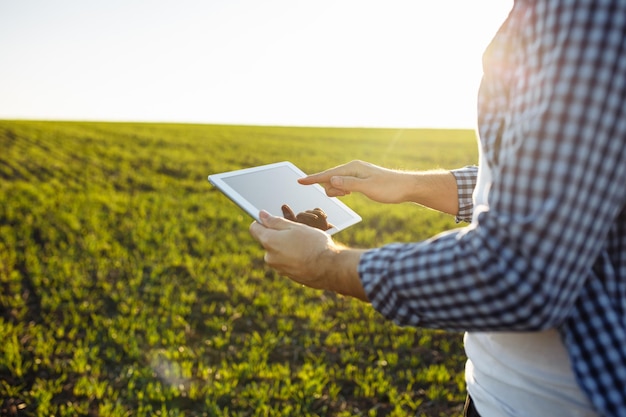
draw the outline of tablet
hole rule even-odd
[[[321,208],[328,216],[328,222],[335,227],[325,231],[331,235],[361,221],[361,217],[335,197],[328,197],[321,185],[301,185],[296,180],[307,175],[291,163],[285,161],[256,167],[209,175],[208,180],[212,184],[253,218],[259,222],[259,211],[264,210],[275,216],[284,217],[280,206],[287,204],[297,213],[316,208]]]

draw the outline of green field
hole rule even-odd
[[[464,359],[460,334],[398,327],[386,321],[368,305],[330,293],[303,288],[264,267],[262,250],[247,232],[251,219],[207,183],[207,174],[289,159],[308,173],[356,159],[402,169],[453,168],[477,162],[475,139],[472,131],[256,127],[207,125],[0,121],[0,415],[15,416],[405,416],[459,416],[465,394],[463,376]],[[362,215],[364,221],[336,235],[338,242],[365,248],[392,242],[420,240],[455,226],[453,218],[410,204],[385,206],[353,194],[342,200]]]

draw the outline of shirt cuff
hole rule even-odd
[[[455,178],[457,183],[458,197],[458,202],[459,210],[455,219],[457,223],[462,222],[471,222],[473,211],[473,200],[472,196],[477,180],[478,166],[467,166],[462,168],[456,169],[451,171]]]

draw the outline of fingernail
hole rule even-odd
[[[265,210],[261,210],[259,214],[259,217],[262,221],[266,220],[270,218],[270,213]]]

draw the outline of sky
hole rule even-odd
[[[145,0],[0,0],[0,119],[88,120],[301,126],[474,128],[476,95],[482,72],[480,56],[511,8],[511,0]]]

